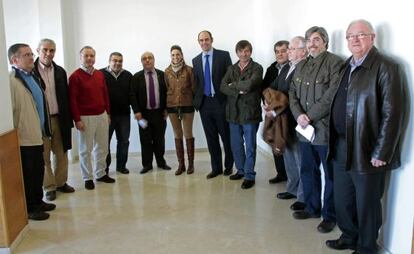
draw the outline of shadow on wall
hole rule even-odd
[[[347,52],[347,50],[343,48],[346,47],[345,36],[345,32],[342,30],[334,30],[331,36],[330,42],[331,41],[330,45],[332,45],[330,51],[334,53],[343,59],[347,59],[349,56],[343,54],[342,52]]]
[[[401,160],[402,164],[400,168],[386,175],[385,189],[383,199],[383,225],[393,225],[397,222],[394,221],[397,217],[395,209],[394,209],[397,205],[397,200],[399,188],[395,188],[395,185],[398,178],[395,177],[398,171],[405,169],[409,162],[410,154],[413,148],[412,147],[413,131],[407,131],[412,124],[410,116],[411,114],[411,99],[410,95],[414,92],[411,85],[414,81],[409,78],[412,77],[411,66],[402,58],[400,56],[387,54],[391,46],[390,36],[385,36],[391,34],[391,30],[388,24],[382,23],[376,29],[376,47],[384,54],[394,59],[398,63],[403,92],[404,97],[400,99],[403,101],[404,108],[400,109],[404,111],[404,117],[398,150],[399,149],[401,152]],[[393,233],[383,229],[381,230],[380,241],[383,245],[388,246],[392,241]]]

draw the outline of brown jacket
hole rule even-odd
[[[181,70],[176,73],[172,70],[171,64],[165,71],[165,81],[167,88],[167,108],[179,107],[188,106],[193,106],[194,86],[195,88],[194,78],[192,70],[192,67],[188,66],[184,64]]]
[[[279,155],[283,153],[289,135],[288,116],[285,110],[289,105],[288,97],[282,92],[275,90],[271,88],[268,88],[263,91],[264,101],[277,113],[276,117],[270,117],[266,116],[265,119],[263,129],[263,140],[267,143],[272,146],[272,151],[275,155]]]

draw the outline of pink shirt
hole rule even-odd
[[[54,75],[54,68],[52,63],[49,67],[44,65],[39,61],[38,69],[42,79],[44,81],[45,85],[45,92],[49,109],[49,111],[50,115],[54,115],[59,113],[59,110],[57,101],[55,84]]]

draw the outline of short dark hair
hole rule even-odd
[[[207,30],[204,30],[200,32],[199,31],[197,39],[199,39],[200,34],[204,32],[208,33],[210,37],[210,39],[213,39],[212,34],[211,32]]]
[[[109,61],[112,57],[112,56],[116,56],[123,57],[123,55],[121,53],[117,52],[112,52],[109,57]]]
[[[173,45],[172,47],[171,45],[170,52],[173,52],[171,51],[176,50],[180,51],[181,55],[182,53],[183,55],[181,47],[178,45]]]
[[[274,45],[274,51],[276,51],[276,47],[280,47],[284,45],[286,45],[287,49],[289,46],[289,41],[283,40],[279,40],[281,41],[277,41]]]
[[[11,62],[11,60],[13,56],[17,55],[17,54],[20,50],[22,48],[27,47],[31,47],[27,44],[23,43],[16,43],[9,47],[8,52],[8,57],[10,64]]]
[[[321,36],[322,40],[326,43],[326,49],[328,49],[329,39],[328,33],[327,32],[325,28],[316,26],[313,26],[306,31],[305,35],[305,39],[308,40],[313,33],[317,33]]]
[[[237,54],[237,51],[241,50],[247,47],[249,48],[250,52],[252,52],[252,46],[250,42],[246,40],[241,40],[236,44],[235,49]]]
[[[79,52],[81,55],[85,49],[89,49],[93,50],[95,55],[96,55],[96,53],[95,49],[90,46],[84,46],[84,48],[83,46]]]

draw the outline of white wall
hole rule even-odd
[[[0,49],[4,49],[0,53],[0,99],[1,103],[0,110],[0,134],[9,131],[13,128],[12,109],[11,104],[10,89],[10,85],[7,64],[8,63],[7,56],[6,43],[4,27],[3,6],[2,2],[0,2]]]
[[[114,1],[94,0],[83,1],[79,0],[63,1],[49,5],[44,3],[52,0],[4,0],[7,45],[19,41],[25,41],[35,46],[40,37],[47,36],[61,41],[64,55],[58,57],[69,73],[79,65],[78,54],[80,47],[87,44],[97,48],[97,68],[106,66],[109,53],[116,50],[124,53],[124,67],[134,73],[141,69],[140,56],[145,50],[153,51],[156,59],[156,67],[163,69],[169,64],[169,47],[174,43],[182,46],[186,62],[190,64],[193,57],[200,52],[197,40],[197,33],[206,28],[213,33],[214,47],[229,50],[235,62],[234,44],[241,39],[251,40],[253,47],[253,58],[266,68],[274,59],[272,48],[275,41],[290,38],[297,35],[303,35],[306,29],[314,25],[325,26],[331,37],[330,50],[345,57],[349,55],[344,37],[345,29],[352,19],[363,18],[370,20],[378,31],[377,45],[380,50],[399,59],[405,68],[408,82],[407,95],[413,99],[414,92],[412,87],[413,81],[414,52],[411,48],[413,37],[410,27],[413,22],[412,15],[404,0],[387,1],[372,1],[349,0],[343,3],[324,0],[308,1],[303,0],[289,1],[253,0],[229,1],[209,0],[209,11],[204,10],[205,2],[197,0],[191,1],[177,0],[172,3],[166,0],[143,1],[125,0]],[[388,190],[384,197],[384,224],[381,239],[386,249],[393,253],[410,253],[413,222],[414,206],[411,195],[414,191],[414,185],[410,182],[414,179],[413,162],[413,123],[410,117],[404,142],[402,158],[403,164],[401,168],[391,173]],[[207,147],[198,113],[196,114],[194,129],[197,147]],[[133,121],[131,136],[131,152],[140,151],[136,124]],[[167,149],[173,149],[173,135],[169,126],[166,135]],[[414,102],[403,109],[412,115]],[[259,142],[259,147],[268,148],[263,142]],[[53,16],[45,17],[49,12],[53,12]],[[26,11],[22,16],[21,8]],[[50,22],[58,22],[51,26]],[[6,97],[2,92],[0,96]]]

